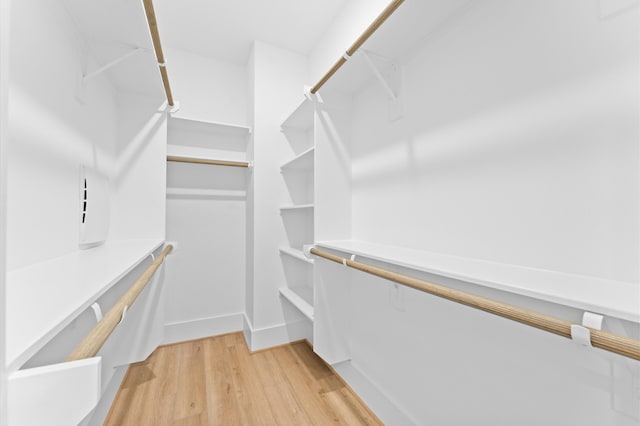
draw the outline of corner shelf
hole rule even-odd
[[[313,102],[306,97],[301,103],[280,126],[284,130],[307,131],[313,127],[314,113],[314,107]]]
[[[280,208],[281,212],[296,211],[304,211],[313,210],[314,208],[314,204],[300,204],[302,205],[284,206]]]
[[[475,259],[448,255],[354,240],[337,240],[316,242],[318,247],[339,251],[403,267],[459,280],[574,308],[598,313],[638,323],[640,322],[640,288],[637,283],[615,281],[591,277]]]
[[[95,301],[163,244],[163,240],[125,240],[123,241],[108,241],[103,245],[85,250],[78,250],[63,256],[11,271],[7,275],[7,299],[11,301],[6,310],[7,320],[6,351],[7,367],[10,372],[21,366],[57,334],[69,324]]]
[[[314,310],[312,301],[313,295],[313,288],[304,286],[290,287],[284,287],[279,289],[280,294],[286,299],[306,317],[313,322],[314,316]]]
[[[314,159],[315,147],[311,147],[294,158],[281,166],[281,171],[304,170],[311,170],[314,165]]]
[[[299,250],[289,247],[282,247],[279,249],[280,253],[291,257],[309,264],[313,264],[315,260],[307,258],[301,250]]]

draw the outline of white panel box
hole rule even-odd
[[[108,178],[97,171],[93,169],[81,166],[80,171],[80,200],[79,204],[80,210],[79,220],[80,224],[79,245],[80,249],[87,249],[102,244],[107,238],[110,220],[110,209],[109,186]]]
[[[8,379],[8,411],[9,425],[22,426],[38,426],[42,425],[57,426],[66,426],[77,425],[94,409],[100,398],[100,383],[101,357],[97,357],[18,371],[11,374]]]

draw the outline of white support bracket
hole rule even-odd
[[[402,75],[400,66],[391,60],[376,55],[364,49],[358,51],[362,56],[367,64],[390,99],[389,112],[391,121],[399,119],[403,116],[400,99],[400,90],[402,82]],[[374,55],[382,59],[386,64],[386,68],[383,72],[376,64],[372,58]]]
[[[99,75],[109,69],[131,57],[139,53],[147,51],[148,50],[138,47],[134,49],[119,57],[99,68],[87,74],[83,75],[83,83]]]
[[[583,317],[582,325],[572,324],[571,327],[571,336],[573,341],[584,346],[592,347],[590,329],[601,330],[602,326],[603,316],[589,312],[584,312]]]

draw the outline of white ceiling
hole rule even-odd
[[[303,54],[309,54],[347,0],[155,0],[154,5],[161,39],[164,47],[172,47],[215,58],[222,61],[244,65],[249,57],[252,41],[259,40]],[[116,85],[125,90],[156,95],[163,92],[152,50],[152,44],[141,0],[60,0],[87,41],[91,52],[101,66],[126,54],[136,47],[141,47],[147,50],[132,57],[111,68],[108,73]]]
[[[252,40],[261,40],[297,52],[305,54],[310,52],[347,0],[166,0],[155,0],[154,4],[162,41],[165,45],[213,57],[217,59],[238,64],[245,64],[250,52]]]

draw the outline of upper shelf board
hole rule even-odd
[[[281,212],[292,211],[313,211],[314,207],[314,204],[301,204],[299,205],[283,206],[280,208]]]
[[[314,106],[312,101],[305,97],[298,107],[285,119],[281,126],[283,130],[292,129],[292,130],[305,131],[311,129],[314,124]]]
[[[249,135],[251,132],[251,128],[247,126],[232,124],[207,121],[190,119],[172,116],[168,121],[169,131],[184,131],[210,133],[239,137]]]
[[[352,240],[340,240],[336,241],[323,241],[316,244],[319,248],[326,248],[360,256],[408,268],[529,297],[638,323],[640,319],[640,284],[627,282],[614,281],[553,271],[468,258],[459,257],[430,252]]]
[[[315,148],[311,147],[280,167],[282,171],[293,170],[311,170],[314,166],[314,156]]]
[[[7,322],[6,349],[7,366],[9,371],[16,370],[40,350],[50,340],[72,322],[75,318],[154,251],[162,245],[162,240],[130,240],[126,241],[109,241],[100,246],[86,250],[78,250],[67,255],[11,271],[7,275],[7,299],[12,302],[7,304],[6,317]]]

